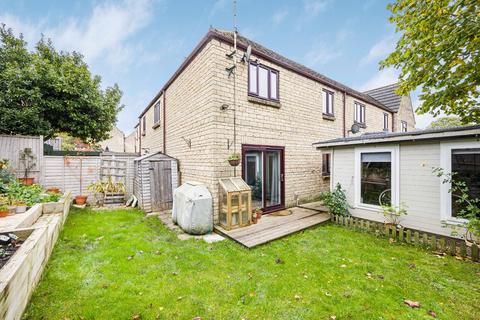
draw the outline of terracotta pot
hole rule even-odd
[[[262,218],[262,212],[261,211],[257,211],[256,214],[256,219],[258,220]]]
[[[9,216],[9,210],[4,210],[6,211],[0,211],[0,217],[5,217]]]
[[[48,187],[47,192],[54,193],[60,193],[60,189],[55,187],[51,187],[53,188],[49,188]]]
[[[255,224],[257,223],[257,220],[256,216],[252,216],[252,223]]]
[[[34,180],[34,178],[19,178],[19,179],[22,183],[23,184],[28,186],[33,184]]]
[[[228,160],[228,161],[231,166],[235,166],[234,167],[239,165],[240,164],[240,160],[238,159],[236,160]]]
[[[88,196],[80,195],[76,196],[75,197],[75,203],[78,205],[84,205],[86,203],[87,199]]]

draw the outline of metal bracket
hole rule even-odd
[[[228,74],[229,79],[231,75],[234,74],[236,67],[235,65],[229,68],[225,68]]]
[[[191,139],[186,139],[186,138],[182,136],[181,138],[183,139],[189,148],[191,148]]]
[[[227,138],[227,150],[230,150],[230,148],[233,144],[233,140],[231,143],[229,138],[228,140]]]

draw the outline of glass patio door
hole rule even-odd
[[[284,207],[284,184],[283,157],[284,151],[282,147],[268,147],[247,145],[242,147],[243,163],[243,170],[242,175],[247,184],[252,188],[252,208],[261,208],[265,212],[270,212]]]

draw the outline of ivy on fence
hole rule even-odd
[[[430,249],[434,251],[464,258],[469,258],[473,261],[480,261],[479,255],[480,249],[476,244],[469,246],[466,245],[465,241],[448,237],[412,230],[405,228],[399,228],[379,222],[362,219],[354,217],[331,215],[331,220],[335,223],[350,228],[380,235],[387,237],[396,241],[403,242],[410,244],[422,246]]]

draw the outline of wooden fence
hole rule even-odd
[[[30,171],[30,177],[35,178],[35,183],[43,184],[43,174],[42,170],[44,158],[43,140],[43,136],[33,136],[11,135],[0,135],[0,159],[8,159],[11,167],[15,170],[15,173],[18,178],[24,178],[24,168],[20,160],[20,152],[26,148],[31,148],[32,152],[35,157],[35,166]]]
[[[470,248],[463,240],[404,228],[399,228],[379,222],[353,217],[352,216],[346,217],[334,215],[331,215],[331,219],[334,223],[345,226],[352,229],[368,232],[387,237],[396,241],[420,246],[431,249],[436,252],[457,256],[464,258],[469,258],[473,261],[479,262],[479,255],[480,247],[474,244]]]
[[[133,160],[138,156],[134,154],[125,154],[103,153],[99,156],[45,156],[44,166],[45,178],[44,186],[47,188],[52,187],[60,188],[64,192],[70,192],[74,195],[88,195],[92,201],[92,193],[87,190],[89,184],[105,178],[107,174],[112,174],[115,181],[122,181],[125,183],[127,196],[133,194],[133,177],[134,175]],[[121,168],[116,167],[116,163],[121,163]]]

